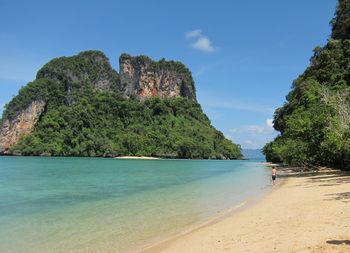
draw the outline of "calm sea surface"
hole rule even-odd
[[[129,160],[86,158],[51,158],[29,157],[0,157],[0,253],[82,252],[124,252],[157,238],[175,233],[191,225],[202,222],[222,211],[260,193],[270,185],[270,172],[258,161],[157,160]]]

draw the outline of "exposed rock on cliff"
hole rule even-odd
[[[72,156],[104,156],[137,155],[190,158],[236,159],[241,157],[240,147],[225,138],[223,134],[212,127],[209,120],[196,100],[195,88],[191,73],[182,63],[162,60],[156,62],[145,56],[132,57],[124,53],[120,58],[120,74],[113,70],[107,58],[101,51],[87,51],[71,57],[60,57],[49,62],[38,72],[36,80],[27,84],[7,105],[0,122],[0,154]]]
[[[32,131],[40,116],[43,111],[44,111],[45,103],[43,100],[36,100],[31,102],[27,108],[16,115],[14,119],[10,120],[8,119],[4,119],[0,131],[0,153],[7,154],[10,147],[16,143],[17,143],[20,138],[28,134]]]
[[[190,71],[181,63],[179,62],[161,60],[156,62],[145,56],[141,56],[133,57],[124,53],[119,60],[121,89],[122,93],[128,97],[135,97],[142,100],[157,96],[161,98],[184,97],[192,100],[196,100],[194,84]]]

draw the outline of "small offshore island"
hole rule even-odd
[[[224,135],[213,127],[197,101],[194,82],[190,71],[180,62],[161,60],[157,62],[145,56],[133,57],[123,53],[119,59],[120,70],[118,74],[111,66],[107,57],[101,51],[87,51],[71,57],[60,57],[51,61],[38,71],[36,80],[27,84],[6,106],[1,120],[0,139],[0,154],[11,155],[110,157],[125,156],[147,156],[167,158],[226,159],[238,159],[243,157],[239,146],[226,139]]]

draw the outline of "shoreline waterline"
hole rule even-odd
[[[189,227],[186,227],[179,231],[171,235],[165,236],[158,238],[154,238],[144,245],[135,249],[128,250],[127,253],[151,253],[160,248],[166,247],[168,245],[172,242],[184,236],[194,232],[198,230],[216,223],[224,219],[227,215],[231,215],[234,213],[239,212],[247,208],[248,201],[244,201],[232,207],[227,210],[224,210],[202,222],[190,225]]]
[[[261,253],[280,252],[306,252],[325,253],[348,252],[350,248],[348,237],[349,233],[349,225],[346,221],[350,219],[349,197],[350,185],[350,172],[346,172],[327,169],[322,169],[318,171],[302,171],[298,169],[280,168],[279,172],[283,171],[281,183],[255,205],[229,216],[218,222],[191,232],[176,239],[167,244],[163,244],[149,252],[156,253],[174,253],[178,252],[187,253],[197,252],[208,253],[218,253],[257,252]]]
[[[148,253],[159,252],[167,247],[176,241],[181,239],[190,234],[200,230],[204,228],[209,227],[218,223],[223,222],[228,218],[233,217],[238,214],[260,203],[269,195],[274,191],[278,189],[284,185],[287,179],[284,178],[279,180],[279,181],[274,187],[272,184],[270,188],[266,188],[259,192],[257,196],[252,196],[246,199],[239,203],[218,212],[205,220],[187,227],[186,227],[174,234],[152,239],[152,240],[140,247],[133,249],[128,250],[126,253]],[[264,166],[268,166],[268,163],[262,162],[260,163]]]
[[[159,160],[163,158],[154,157],[142,156],[119,156],[117,157],[113,157],[113,159],[133,159],[148,160]]]
[[[164,239],[177,234],[185,229],[192,229],[209,222],[215,221],[229,210],[244,208],[252,197],[269,188],[268,171],[259,161],[217,161],[195,160],[145,160],[78,158],[1,157],[0,174],[0,198],[2,202],[0,206],[0,251],[37,253],[48,252],[127,252]],[[248,202],[238,207],[241,202]]]

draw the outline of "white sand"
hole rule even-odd
[[[232,215],[216,223],[201,228],[161,243],[152,246],[142,252],[193,253],[240,252],[320,252],[350,252],[350,176],[338,171],[323,170],[317,173],[289,173],[287,178],[283,184],[277,187],[259,203],[247,208],[241,212]]]
[[[155,157],[139,156],[118,156],[120,157],[115,157],[115,159],[148,159],[150,160],[153,159],[151,160],[156,159],[162,159],[160,158]]]

